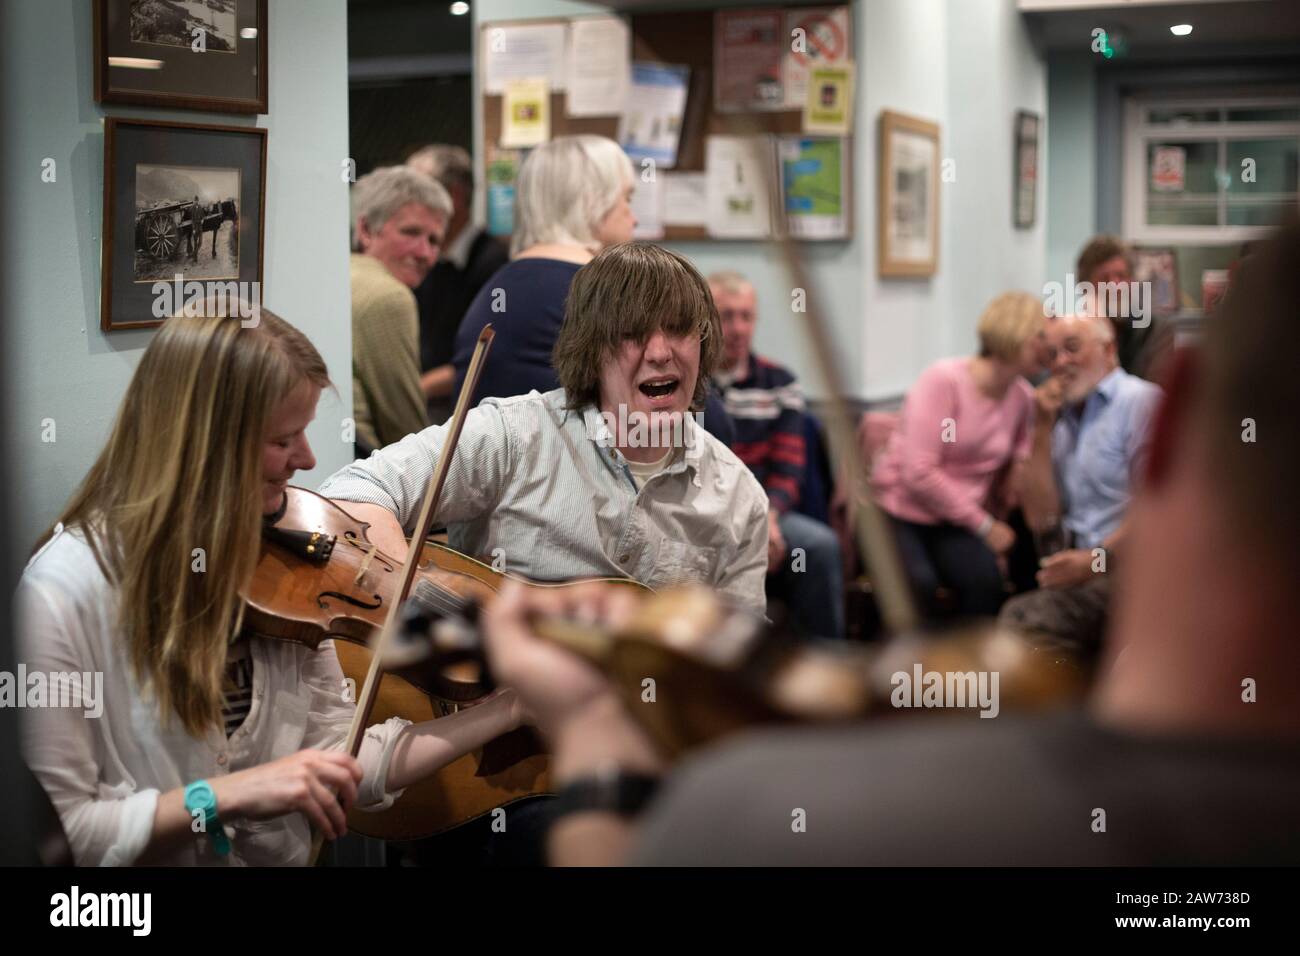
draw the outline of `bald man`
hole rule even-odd
[[[1152,417],[1160,395],[1159,388],[1121,369],[1112,322],[1101,316],[1064,316],[1049,323],[1048,338],[1052,375],[1037,391],[1038,413],[1022,503],[1028,524],[1037,532],[1061,532],[1057,539],[1064,549],[1042,556],[1037,589],[1007,601],[1000,614],[1001,623],[1030,636],[1046,637],[1089,659],[1099,648],[1115,573],[1122,573],[1122,550],[1127,531],[1126,513],[1132,494],[1134,476],[1140,471],[1148,448]]]

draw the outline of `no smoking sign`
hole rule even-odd
[[[803,30],[807,43],[807,52],[792,51],[793,59],[802,67],[806,67],[814,61],[823,62],[834,62],[843,58],[846,50],[847,40],[845,32],[832,15],[817,14],[808,16],[798,23],[798,28]]]

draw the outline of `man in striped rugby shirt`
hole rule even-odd
[[[737,431],[732,450],[750,468],[768,495],[768,594],[786,602],[794,627],[811,637],[843,637],[844,614],[840,549],[836,535],[824,524],[797,511],[805,469],[804,398],[794,375],[782,366],[753,354],[752,341],[757,315],[756,294],[752,284],[737,272],[716,272],[708,279],[723,331],[723,357],[720,371],[713,376]]]

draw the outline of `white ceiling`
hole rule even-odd
[[[1029,6],[1042,7],[1053,0],[1020,0],[1020,6],[1039,47],[1050,51],[1089,50],[1093,28],[1101,27],[1113,36],[1121,36],[1127,46],[1126,56],[1139,58],[1148,54],[1166,56],[1183,51],[1191,53],[1210,49],[1227,52],[1275,52],[1280,45],[1300,43],[1300,0],[1163,0],[1136,2],[1125,0],[1081,4],[1078,0],[1063,0],[1052,9],[1029,10]],[[1175,37],[1169,27],[1185,23],[1193,25],[1192,35]],[[1058,9],[1068,3],[1071,9]]]

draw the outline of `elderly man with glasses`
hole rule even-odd
[[[1102,316],[1066,316],[1050,321],[1048,336],[1052,375],[1037,391],[1037,422],[1022,495],[1026,518],[1039,543],[1038,589],[1011,599],[1001,608],[1001,623],[1032,636],[1052,640],[1086,658],[1092,656],[1101,642],[1116,569],[1122,562],[1127,527],[1126,512],[1149,448],[1150,428],[1161,389],[1123,370],[1118,363],[1114,327]]]

